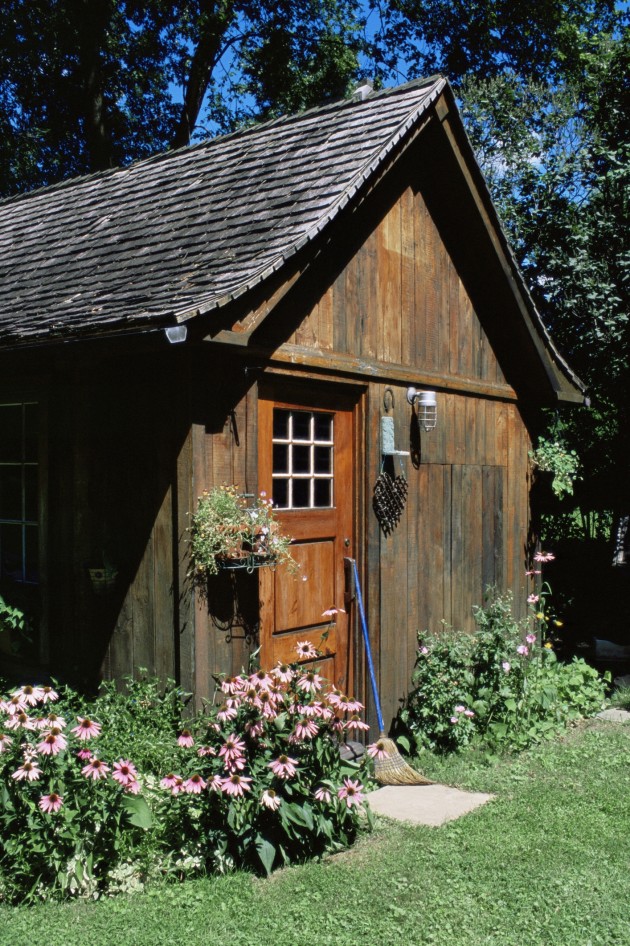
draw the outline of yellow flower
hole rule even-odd
[[[560,620],[554,620],[554,622],[552,622],[556,625],[554,626],[561,627],[563,626],[563,622]]]
[[[543,612],[537,612],[536,614],[536,618],[539,620],[543,620],[545,616]]]
[[[545,643],[544,646],[547,649],[553,649],[553,644],[549,641]]]

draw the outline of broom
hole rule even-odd
[[[350,559],[353,571],[357,598],[368,666],[380,732],[379,745],[386,754],[385,758],[375,759],[375,778],[381,785],[429,785],[434,783],[412,768],[401,756],[393,740],[386,737],[372,658],[371,649],[356,560]]]

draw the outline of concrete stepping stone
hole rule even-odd
[[[431,826],[438,826],[461,817],[491,800],[494,795],[476,792],[469,792],[439,784],[425,786],[385,786],[370,793],[367,798],[373,812],[400,821]]]
[[[597,714],[597,718],[614,722],[627,722],[630,718],[630,712],[621,709],[609,708]]]

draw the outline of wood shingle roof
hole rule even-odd
[[[350,100],[280,119],[115,170],[91,175],[0,202],[0,346],[8,347],[171,324],[212,309],[247,291],[313,238],[381,167],[392,149],[416,126],[447,84],[439,77],[367,96],[364,101]]]

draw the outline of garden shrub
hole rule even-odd
[[[245,674],[221,682],[222,707],[210,707],[196,716],[182,716],[184,697],[172,684],[162,690],[156,680],[128,681],[125,694],[109,686],[91,703],[70,690],[57,692],[51,687],[19,687],[0,701],[0,899],[19,901],[71,895],[93,896],[141,888],[148,876],[180,879],[198,873],[243,867],[262,872],[351,844],[361,824],[368,823],[358,765],[340,760],[339,743],[347,733],[367,728],[360,718],[361,704],[334,689],[327,689],[312,662]],[[301,656],[309,661],[318,656],[308,642],[301,643]]]
[[[579,658],[565,664],[557,660],[550,639],[541,646],[546,624],[544,611],[534,612],[528,621],[518,623],[513,618],[510,597],[491,592],[485,607],[476,609],[477,631],[473,636],[447,628],[442,634],[420,634],[412,690],[400,713],[400,720],[418,747],[443,752],[455,751],[471,744],[493,750],[521,750],[549,736],[575,719],[596,713],[604,703],[605,684],[595,669]]]

